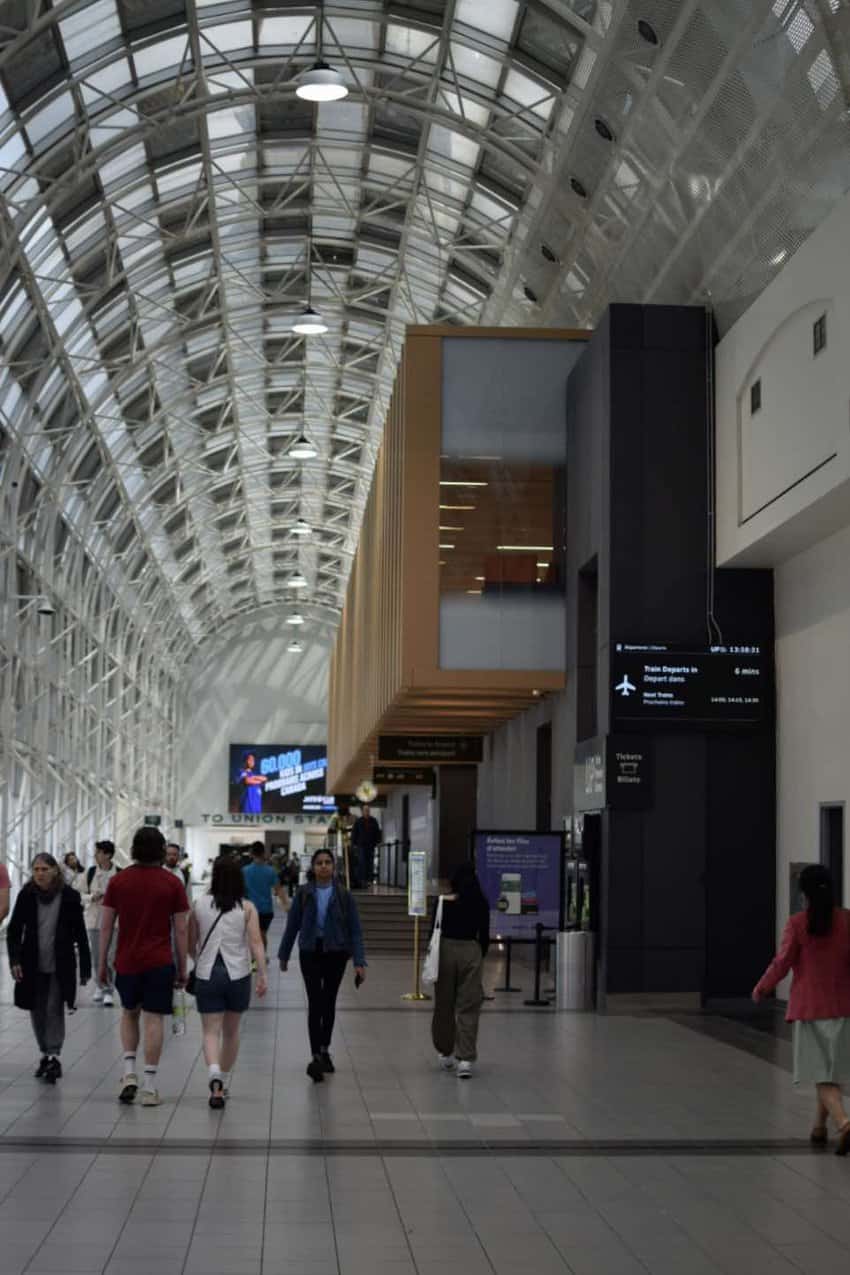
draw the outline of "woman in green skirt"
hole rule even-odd
[[[814,1146],[825,1146],[828,1141],[828,1119],[832,1117],[838,1136],[835,1153],[843,1157],[850,1152],[850,1122],[842,1100],[842,1085],[850,1084],[850,911],[836,906],[832,879],[825,867],[810,864],[800,874],[799,887],[807,902],[806,910],[789,918],[779,951],[752,992],[756,1003],[772,992],[783,978],[793,970],[793,978],[786,1017],[793,1025],[794,1083],[814,1083],[817,1091],[817,1114],[810,1138]]]

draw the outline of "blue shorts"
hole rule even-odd
[[[197,1009],[202,1014],[231,1012],[241,1014],[249,1008],[251,996],[251,974],[239,979],[232,980],[220,954],[214,964],[209,979],[197,979],[195,994]]]
[[[128,1010],[141,1009],[147,1013],[172,1014],[175,974],[175,968],[172,964],[131,974],[116,973],[115,985],[120,996],[123,1007]]]

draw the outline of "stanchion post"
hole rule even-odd
[[[511,985],[512,952],[513,942],[512,937],[508,935],[503,940],[506,948],[504,985],[493,989],[497,992],[519,992],[523,989]]]
[[[536,926],[535,963],[534,995],[533,999],[525,999],[524,1004],[528,1006],[539,1006],[544,1007],[550,1005],[550,1001],[541,997],[541,989],[542,939],[545,926],[538,922]]]
[[[415,916],[414,921],[414,990],[403,995],[401,999],[410,1002],[419,1002],[431,1000],[430,996],[422,992],[421,987],[420,937],[420,916]]]

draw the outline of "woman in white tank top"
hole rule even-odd
[[[267,988],[265,952],[256,909],[250,901],[244,899],[244,881],[240,864],[231,856],[220,856],[214,864],[210,891],[195,902],[190,919],[189,949],[195,960],[196,1000],[202,1021],[204,1055],[209,1069],[210,1108],[222,1109],[229,1094],[230,1076],[238,1053],[242,1013],[250,1006],[252,955],[257,965],[256,991],[259,997],[265,996]]]

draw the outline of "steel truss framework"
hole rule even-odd
[[[406,323],[592,323],[607,299],[713,300],[722,322],[734,317],[847,188],[848,2],[840,0],[415,0],[356,0],[321,4],[188,0],[0,0],[0,409],[3,619],[0,701],[3,755],[1,834],[12,858],[124,831],[145,811],[174,809],[174,738],[181,722],[183,673],[195,649],[232,617],[286,604],[296,567],[310,584],[300,603],[312,640],[327,642],[339,612]],[[294,96],[295,77],[321,54],[342,72],[351,90],[346,101],[314,107]],[[293,336],[292,319],[308,301],[322,310],[330,329],[321,339]],[[318,448],[317,460],[298,463],[287,452],[303,429]],[[41,617],[34,595],[47,593],[56,615]],[[306,544],[292,534],[297,518],[314,528]]]

